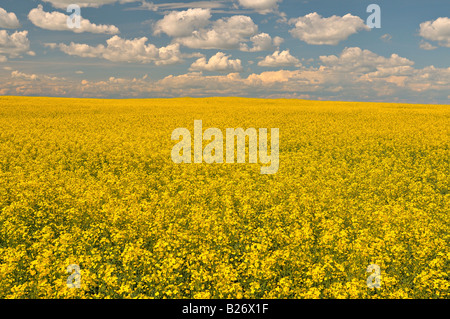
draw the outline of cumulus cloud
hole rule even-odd
[[[3,28],[12,29],[20,27],[20,24],[15,13],[12,12],[8,13],[7,11],[0,7],[0,28]]]
[[[380,70],[362,76],[359,80],[377,84],[383,83],[385,84],[390,83],[395,84],[396,88],[404,88],[410,91],[419,93],[424,92],[432,93],[434,91],[438,91],[447,92],[450,86],[450,68],[437,68],[433,66],[429,66],[422,69],[418,69],[410,68],[409,70],[395,69],[384,69],[380,68]],[[427,100],[422,97],[423,102]],[[447,105],[449,101],[445,101]]]
[[[179,43],[189,48],[200,49],[217,49],[221,50],[232,49],[240,49],[241,51],[256,52],[268,50],[272,50],[275,46],[279,46],[284,40],[279,37],[272,38],[268,33],[258,33],[258,27],[249,16],[237,15],[220,19],[216,21],[211,21],[211,13],[210,9],[198,8],[181,11],[174,11],[167,14],[160,20],[155,23],[154,30],[155,35],[165,34],[174,38],[172,42]]]
[[[181,12],[174,11],[164,16],[164,18],[158,21],[155,26],[154,30],[154,34],[156,35],[164,33],[171,37],[178,37],[189,36],[192,32],[198,28],[206,26],[210,23],[211,13],[209,9],[196,8],[194,9],[189,9],[185,11],[179,11]]]
[[[30,43],[27,36],[29,31],[14,32],[10,36],[6,30],[0,30],[0,60],[5,62],[7,57],[14,58],[19,57],[25,53],[29,55],[35,55],[34,51],[30,51]]]
[[[365,90],[369,95],[371,90],[382,96],[391,96],[397,94],[402,90],[405,92],[427,92],[431,95],[437,92],[446,92],[450,86],[450,68],[436,68],[433,66],[417,69],[413,67],[414,62],[406,58],[401,57],[397,54],[393,54],[389,57],[380,56],[373,52],[355,47],[356,48],[347,48],[338,56],[333,55],[320,57],[322,65],[317,72],[326,73],[326,82],[342,86],[347,89],[347,93],[351,88],[362,91]],[[416,98],[427,101],[418,95]]]
[[[221,94],[264,97],[276,95],[285,96],[294,93],[319,98],[330,97],[340,100],[385,100],[392,101],[393,97],[397,98],[400,93],[416,102],[423,101],[430,102],[425,96],[438,98],[445,101],[450,83],[450,68],[436,68],[432,66],[421,69],[412,68],[411,62],[394,54],[389,57],[380,56],[370,51],[361,50],[361,54],[369,57],[365,67],[354,68],[348,58],[348,52],[342,52],[336,59],[332,56],[322,58],[329,64],[318,67],[302,68],[295,70],[281,70],[250,74],[247,78],[243,78],[237,73],[215,76],[206,76],[196,72],[175,76],[169,76],[156,82],[155,85],[170,88],[170,93],[176,95],[204,96]],[[354,52],[359,51],[349,47],[346,51]]]
[[[419,34],[425,39],[432,41],[436,41],[441,46],[450,47],[450,18],[446,17],[441,17],[433,21],[427,21],[420,24],[420,29]]]
[[[274,46],[278,47],[279,46],[284,42],[284,39],[278,36],[276,36],[275,38],[274,36],[273,42]]]
[[[267,67],[280,67],[295,66],[300,67],[301,65],[300,61],[298,59],[291,55],[289,50],[286,50],[282,51],[276,51],[271,55],[266,56],[265,58],[258,63],[258,66]]]
[[[450,68],[436,68],[432,66],[421,69],[414,69],[414,62],[395,54],[385,57],[368,50],[355,47],[345,49],[338,55],[322,56],[319,60],[323,63],[318,67],[300,68],[296,70],[281,70],[250,74],[247,78],[243,78],[237,73],[229,73],[228,75],[206,76],[198,72],[193,72],[177,76],[169,76],[156,82],[154,86],[170,88],[170,94],[179,95],[204,96],[222,94],[265,97],[277,95],[284,96],[294,94],[319,98],[329,97],[340,100],[386,100],[390,101],[398,95],[403,94],[409,98],[414,97],[412,101],[417,102],[421,101],[430,103],[425,96],[443,100],[443,94],[447,93],[450,85]]]
[[[322,56],[319,60],[320,65],[316,67],[303,67],[293,70],[281,70],[250,74],[246,78],[236,71],[225,75],[210,75],[195,71],[179,75],[170,75],[159,80],[144,76],[140,78],[129,78],[111,77],[105,80],[98,81],[66,79],[56,81],[52,76],[15,73],[13,76],[10,71],[0,77],[0,94],[76,96],[80,97],[166,97],[189,96],[219,96],[278,97],[309,98],[313,99],[402,102],[427,103],[448,103],[448,89],[450,85],[450,68],[437,68],[433,66],[418,69],[414,67],[412,61],[394,54],[382,56],[371,51],[358,48],[347,48],[337,55]],[[355,58],[362,61],[354,67]],[[212,64],[205,60],[205,64]]]
[[[67,20],[68,16],[62,13],[58,12],[45,12],[42,5],[38,5],[38,7],[30,11],[28,15],[28,19],[35,25],[43,29],[51,30],[66,31],[72,31],[76,33],[80,33],[87,32],[96,33],[115,34],[119,33],[119,29],[113,25],[98,25],[91,23],[88,19],[81,18],[80,23],[80,28],[69,28],[67,24]]]
[[[154,34],[160,34],[164,33],[173,38],[173,42],[178,43],[190,48],[197,49],[218,49],[220,50],[233,49],[252,50],[257,51],[269,48],[272,48],[272,40],[270,36],[266,34],[258,34],[258,27],[249,16],[237,15],[220,19],[212,22],[210,9],[196,8],[178,12],[171,12],[167,14],[160,20],[155,23]],[[254,43],[253,49],[250,49],[246,43],[250,41]]]
[[[0,87],[0,94],[7,95],[21,95],[25,96],[30,95],[53,96],[65,96],[71,92],[74,92],[78,90],[74,84],[69,79],[48,75],[22,72],[17,70],[9,71],[9,76],[5,75],[2,75],[2,79]],[[9,67],[8,70],[12,70]]]
[[[388,58],[376,54],[369,50],[364,50],[358,47],[352,47],[350,48],[345,48],[339,56],[334,55],[326,56],[320,56],[320,60],[323,64],[325,66],[331,70],[341,72],[354,72],[363,73],[372,72],[381,69],[405,68],[408,69],[415,63],[407,58],[400,57],[398,54],[393,54]]]
[[[205,57],[200,58],[191,65],[190,70],[193,71],[209,71],[214,72],[212,71],[224,72],[231,71],[238,72],[242,71],[241,59],[230,59],[231,56],[229,56],[221,52],[219,52],[213,56],[207,61]]]
[[[53,81],[64,80],[64,78],[48,76],[49,75],[44,75],[30,74],[18,71],[19,70],[15,70],[11,72],[11,77],[14,78],[29,80],[35,81],[36,80],[49,80]]]
[[[58,48],[63,52],[69,55],[92,58],[102,58],[110,61],[119,62],[154,63],[156,65],[165,65],[178,63],[182,61],[182,55],[180,51],[180,45],[176,43],[164,47],[158,48],[152,44],[146,44],[148,38],[145,37],[132,39],[133,40],[124,39],[116,35],[107,40],[107,46],[100,44],[96,46],[92,46],[85,44],[74,43],[72,42],[68,45],[62,43],[58,44],[52,43],[45,44],[49,47],[54,48]]]
[[[209,28],[201,28],[192,32],[189,36],[176,38],[175,41],[187,47],[197,49],[239,49],[240,43],[248,41],[248,38],[256,34],[258,27],[249,16],[237,15],[217,20]]]
[[[259,13],[264,14],[270,13],[278,10],[278,3],[282,1],[283,0],[239,0],[239,3],[242,7],[255,10]]]
[[[251,37],[250,40],[253,44],[251,48],[250,49],[247,43],[241,43],[240,45],[240,49],[241,51],[250,52],[256,52],[272,50],[275,46],[279,46],[283,41],[283,39],[279,37],[272,38],[269,34],[265,33],[261,33]]]
[[[336,45],[340,42],[347,39],[351,35],[356,33],[361,30],[370,30],[370,29],[361,18],[348,14],[342,17],[338,16],[333,16],[326,18],[324,18],[315,12],[289,21],[290,24],[294,24],[295,26],[290,32],[292,36],[301,40],[309,44],[318,45]]]

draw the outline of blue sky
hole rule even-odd
[[[415,0],[342,0],[317,0],[311,1],[289,0],[159,1],[110,0],[0,0],[0,95],[15,95],[123,98],[139,98],[193,96],[241,96],[271,98],[292,98],[328,100],[397,102],[450,104],[450,2],[446,0],[419,1]],[[72,29],[67,26],[66,8],[71,3],[80,5],[83,22],[80,27]],[[377,4],[381,9],[381,28],[369,28],[366,22],[370,14],[366,10],[369,4]]]

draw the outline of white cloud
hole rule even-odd
[[[266,56],[265,58],[258,63],[258,66],[267,67],[278,67],[295,66],[300,67],[301,65],[300,61],[298,59],[291,55],[289,50],[286,50],[282,51],[276,51],[271,55]]]
[[[276,97],[310,98],[312,99],[401,102],[428,103],[441,103],[448,104],[448,89],[450,85],[450,68],[437,68],[433,66],[417,69],[413,67],[413,62],[397,55],[382,56],[370,51],[357,48],[346,48],[339,55],[322,56],[319,60],[321,65],[317,67],[304,67],[294,70],[283,70],[254,73],[244,77],[238,72],[229,73],[225,75],[210,75],[199,72],[191,72],[179,75],[171,75],[159,80],[149,78],[145,75],[139,78],[127,78],[113,77],[100,81],[65,79],[56,80],[51,76],[18,72],[13,75],[0,77],[0,94],[41,95],[50,95],[84,97],[166,97],[189,96],[243,96],[267,98]],[[358,65],[354,66],[355,60]]]
[[[381,36],[380,39],[383,40],[383,41],[388,43],[391,42],[392,38],[393,37],[389,34],[385,34]]]
[[[270,13],[278,10],[278,3],[282,1],[283,0],[239,0],[239,3],[242,7],[255,10],[259,13],[264,14]]]
[[[284,39],[278,36],[276,36],[275,38],[274,36],[273,42],[274,46],[278,47],[279,46],[284,42]]]
[[[258,27],[249,16],[237,15],[220,19],[215,21],[210,21],[211,13],[210,9],[196,8],[178,12],[171,12],[167,14],[160,20],[155,23],[154,32],[157,35],[163,33],[174,38],[172,42],[179,43],[189,48],[200,49],[218,49],[220,50],[233,49],[251,50],[258,51],[267,46],[268,42],[272,42],[270,36],[266,34],[258,34]],[[254,42],[254,49],[249,49],[245,43],[250,41]],[[270,43],[270,49],[273,47]]]
[[[165,65],[178,63],[182,61],[182,55],[180,51],[180,45],[176,43],[164,47],[158,48],[152,44],[146,44],[148,38],[144,37],[140,38],[136,38],[131,40],[123,39],[116,35],[107,40],[107,46],[100,44],[96,46],[92,46],[85,44],[80,44],[72,42],[68,45],[62,43],[58,44],[51,43],[45,44],[49,47],[53,48],[57,47],[63,52],[70,55],[93,58],[102,58],[110,61],[119,62],[153,63],[156,65]]]
[[[10,36],[6,30],[0,30],[0,58],[2,61],[6,61],[6,56],[13,58],[19,57],[25,53],[29,55],[35,55],[34,51],[30,51],[30,44],[27,36],[29,31],[14,32]]]
[[[427,21],[420,24],[420,29],[419,34],[425,39],[433,41],[437,41],[440,46],[450,47],[450,18],[446,17],[441,17],[433,21]]]
[[[420,48],[426,50],[433,50],[437,48],[437,47],[428,42],[422,40],[419,45]]]
[[[292,19],[288,22],[295,25],[294,29],[290,30],[291,35],[309,44],[318,45],[336,45],[340,42],[347,39],[351,35],[356,33],[361,30],[370,30],[370,29],[361,18],[348,14],[342,17],[336,16],[332,16],[328,18],[324,18],[315,12],[298,18]]]
[[[408,59],[401,57],[396,54],[392,54],[389,58],[377,55],[369,50],[363,50],[358,47],[352,47],[350,48],[345,48],[339,56],[332,55],[328,56],[320,56],[320,61],[330,70],[341,72],[354,72],[363,73],[372,72],[382,68],[400,68],[398,67],[409,68],[415,63]]]
[[[272,50],[274,46],[277,46],[282,43],[282,39],[283,38],[277,37],[272,40],[271,36],[269,34],[265,33],[261,33],[251,37],[250,40],[253,44],[252,48],[249,48],[247,43],[241,43],[240,48],[241,51],[250,52],[256,52]]]
[[[242,71],[241,59],[229,59],[231,57],[221,52],[219,52],[213,56],[207,61],[205,57],[200,58],[191,65],[190,70],[193,71],[212,71],[210,72],[216,71],[220,72],[233,71],[238,72]]]
[[[13,78],[17,78],[22,79],[35,81],[36,80],[50,80],[52,81],[65,80],[64,78],[48,76],[49,75],[42,75],[30,74],[18,71],[19,70],[15,70],[11,72],[11,77]]]
[[[130,9],[135,10],[144,9],[153,11],[164,10],[169,10],[186,9],[193,8],[214,9],[220,9],[226,7],[225,2],[227,1],[202,1],[184,2],[162,3],[158,3],[156,4],[152,2],[147,2],[143,1],[140,7]]]
[[[413,92],[427,92],[438,91],[447,92],[450,85],[450,68],[436,68],[433,66],[429,66],[422,69],[409,68],[409,69],[399,68],[383,69],[380,67],[378,71],[366,74],[360,77],[360,81],[365,81],[369,83],[382,84],[392,83],[398,88],[405,88]]]
[[[434,92],[446,92],[450,86],[450,68],[436,68],[433,66],[426,67],[422,69],[413,68],[414,62],[406,58],[401,57],[397,54],[393,54],[389,57],[384,57],[376,54],[368,50],[363,50],[359,48],[346,48],[338,57],[333,55],[319,57],[323,64],[320,68],[319,71],[325,74],[328,82],[338,84],[348,89],[353,87],[357,90],[366,90],[369,95],[371,89],[381,96],[391,96],[397,94],[401,89],[405,89],[405,92],[429,92],[430,95]],[[417,98],[427,101],[417,94]]]
[[[415,69],[412,61],[394,54],[388,57],[378,55],[368,50],[363,50],[359,48],[345,48],[339,56],[323,56],[320,60],[324,63],[319,67],[301,68],[294,71],[282,70],[250,74],[247,78],[243,78],[237,73],[231,73],[225,76],[206,76],[196,72],[175,76],[169,76],[155,83],[159,87],[169,88],[170,94],[176,95],[203,96],[222,94],[265,97],[274,95],[285,96],[295,93],[299,95],[306,94],[312,97],[321,98],[332,97],[339,100],[385,100],[390,101],[404,93],[405,99],[416,102],[424,101],[430,102],[425,96],[438,98],[442,102],[448,94],[448,88],[450,84],[450,69],[436,68],[432,66],[421,69]],[[354,61],[359,61],[355,67]]]
[[[93,7],[97,8],[104,5],[113,4],[117,2],[122,3],[142,2],[138,0],[80,0],[76,1],[72,0],[43,0],[44,2],[48,2],[52,4],[53,7],[61,9],[65,9],[71,4],[76,4],[81,7]]]
[[[62,13],[58,12],[45,12],[42,5],[38,5],[38,7],[30,11],[28,15],[28,19],[35,25],[43,29],[49,30],[68,31],[72,31],[76,33],[88,32],[95,33],[115,34],[119,33],[119,29],[113,25],[98,25],[91,23],[88,19],[81,18],[80,24],[80,28],[69,28],[67,24],[67,20],[68,16]]]
[[[20,72],[16,70],[11,72],[11,77],[14,78],[20,78],[28,80],[35,80],[37,79],[37,75],[35,74],[28,74]]]
[[[189,9],[185,11],[181,11],[179,12],[175,11],[165,15],[163,19],[159,20],[155,25],[154,34],[158,35],[159,34],[164,33],[171,37],[179,37],[188,36],[192,34],[192,32],[198,28],[206,26],[210,23],[211,14],[209,9],[194,8],[196,9]]]
[[[58,77],[42,74],[27,73],[16,70],[14,70],[8,74],[10,74],[9,78],[4,76],[0,88],[0,94],[16,95],[20,95],[24,96],[29,95],[52,96],[66,96],[70,91],[75,92],[76,88],[73,83],[65,78]]]
[[[6,28],[10,29],[19,28],[20,26],[20,24],[18,20],[16,15],[13,12],[9,13],[7,11],[0,7],[0,28]]]
[[[240,47],[240,44],[249,40],[248,38],[256,34],[258,29],[257,25],[256,25],[249,16],[236,15],[230,17],[217,20],[209,28],[201,28],[192,32],[189,36],[176,38],[175,41],[187,47],[197,49],[236,49]]]

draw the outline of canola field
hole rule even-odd
[[[418,105],[231,98],[120,100],[0,97],[0,298],[365,298],[450,298],[450,170],[449,161],[450,105]],[[262,175],[258,164],[175,164],[171,159],[171,151],[176,142],[171,140],[172,130],[185,127],[192,131],[194,120],[203,120],[203,128],[279,128],[279,169],[276,174]],[[380,268],[380,288],[369,288],[367,267],[373,263]],[[79,289],[67,286],[69,265],[79,265]]]

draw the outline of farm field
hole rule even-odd
[[[450,298],[450,106],[231,98],[116,100],[16,97],[0,97],[0,298],[364,298]],[[175,128],[193,129],[194,120],[203,120],[203,128],[279,128],[279,171],[271,175],[260,174],[260,164],[175,164],[170,157],[175,142],[170,137]],[[381,272],[381,288],[369,288],[367,266],[377,264]],[[80,269],[80,288],[68,288],[67,266],[76,264]]]

